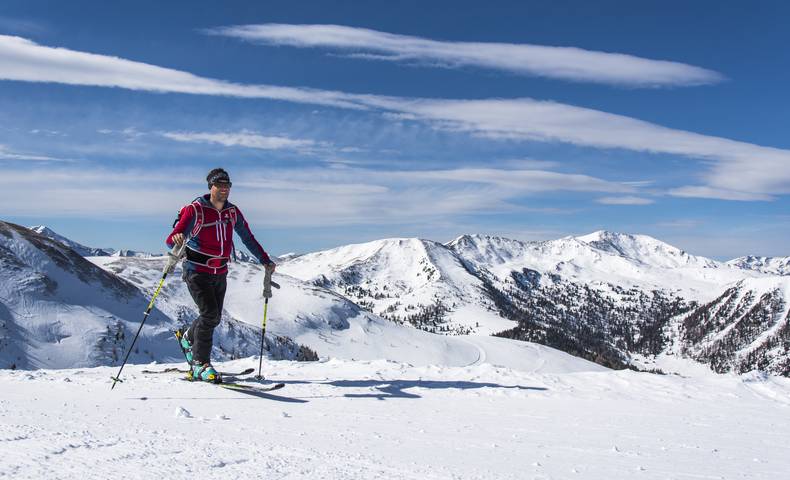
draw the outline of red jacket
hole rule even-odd
[[[191,271],[216,274],[227,274],[227,264],[234,250],[233,239],[233,231],[237,233],[250,252],[263,264],[273,263],[269,256],[255,238],[239,208],[227,201],[221,211],[214,208],[210,201],[210,195],[206,193],[181,209],[176,224],[165,242],[171,249],[174,244],[172,237],[177,233],[183,233],[187,238],[187,257],[184,268]]]

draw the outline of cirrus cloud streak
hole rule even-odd
[[[185,72],[121,58],[66,49],[43,46],[21,37],[0,35],[0,79],[35,82],[49,82],[65,84],[121,88],[146,91],[239,97],[244,98],[260,98],[358,109],[363,107],[358,103],[344,99],[347,95],[340,92],[264,85],[246,85],[198,76]]]
[[[234,184],[233,199],[251,220],[267,225],[294,227],[352,225],[426,224],[478,214],[490,215],[542,210],[521,206],[522,200],[536,194],[551,191],[606,193],[634,193],[634,187],[587,176],[546,171],[501,169],[390,170],[386,171],[358,168],[316,168],[273,168],[262,174],[259,169],[234,171]],[[205,189],[205,184],[186,170],[168,170],[152,172],[101,168],[89,171],[75,166],[53,169],[9,169],[3,174],[8,183],[6,208],[20,216],[62,216],[88,218],[168,218],[173,210]],[[140,189],[141,183],[147,185],[143,194]]]
[[[175,141],[193,143],[205,143],[222,145],[228,147],[236,146],[264,150],[308,150],[318,145],[313,140],[294,139],[282,136],[269,136],[263,135],[247,130],[243,130],[239,132],[222,132],[218,133],[204,132],[164,132],[160,135]]]
[[[350,51],[354,58],[400,62],[419,62],[441,67],[455,67],[464,66],[498,70],[521,75],[539,76],[581,82],[588,82],[639,87],[704,85],[724,81],[722,74],[706,69],[677,62],[647,59],[631,55],[587,50],[579,48],[505,43],[439,41],[420,37],[388,33],[364,28],[335,25],[302,25],[269,23],[269,24],[231,26],[208,29],[206,33],[237,38],[258,43],[306,48],[327,48]]]

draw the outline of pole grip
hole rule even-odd
[[[167,274],[172,273],[178,263],[183,257],[185,253],[186,241],[180,245],[174,245],[171,250],[167,254],[167,259],[166,264],[162,273]]]
[[[265,269],[264,283],[263,294],[263,298],[267,299],[272,298],[273,294],[272,293],[272,271],[268,269]]]

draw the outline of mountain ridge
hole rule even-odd
[[[601,231],[579,237],[565,237],[555,240],[526,242],[490,235],[463,235],[442,245],[425,239],[395,238],[345,246],[303,255],[280,266],[280,270],[303,280],[312,281],[348,297],[370,311],[397,322],[410,324],[426,331],[446,334],[493,333],[510,338],[542,343],[610,367],[623,368],[633,364],[635,356],[658,356],[671,350],[709,364],[715,371],[744,370],[765,366],[776,373],[788,374],[785,361],[790,355],[787,349],[767,354],[770,346],[784,341],[788,314],[782,307],[790,298],[780,277],[692,255],[652,237]],[[704,335],[696,337],[686,318],[697,318],[730,288],[737,287],[745,292],[743,310],[752,314],[723,318],[740,336],[737,342],[721,343]],[[761,283],[779,282],[774,301],[762,300],[766,293]],[[743,326],[759,316],[756,327]],[[427,255],[427,251],[442,252],[443,256]],[[743,349],[762,353],[749,356]],[[395,294],[388,289],[397,286]]]
[[[463,235],[445,244],[425,239],[397,237],[350,245],[284,258],[277,272],[295,278],[285,282],[294,289],[313,289],[290,299],[290,303],[304,307],[290,310],[292,318],[305,319],[338,309],[332,335],[357,328],[346,319],[361,318],[362,311],[385,318],[392,324],[445,335],[490,334],[547,345],[608,367],[648,366],[670,354],[706,364],[715,371],[747,371],[755,368],[790,376],[790,330],[786,306],[790,303],[790,292],[785,277],[759,271],[752,264],[740,266],[696,256],[649,236],[599,231],[583,236],[528,242],[490,235]],[[156,258],[89,257],[93,263],[125,278],[144,290],[154,283]],[[299,340],[343,354],[320,337],[275,319],[274,328]],[[163,308],[181,319],[191,303],[184,291],[172,297],[172,287],[163,291]],[[246,294],[228,303],[235,318],[254,318],[258,301]],[[360,310],[314,302],[312,296],[325,297],[329,293],[354,302]],[[259,275],[260,267],[243,261],[230,276],[252,278]],[[375,355],[375,350],[366,349],[364,355]],[[309,325],[320,326],[322,322],[306,321]],[[721,307],[737,303],[737,309]],[[367,332],[353,341],[363,341]]]

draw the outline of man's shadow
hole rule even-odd
[[[529,387],[517,385],[502,385],[494,383],[481,383],[466,381],[442,381],[420,380],[336,380],[327,382],[295,381],[282,381],[287,384],[321,383],[343,388],[372,388],[381,393],[346,393],[343,397],[352,398],[374,398],[381,400],[396,398],[416,399],[422,397],[415,393],[405,391],[412,388],[441,389],[453,388],[465,390],[485,388],[494,388],[539,391],[547,391],[546,387]]]

